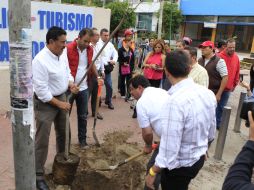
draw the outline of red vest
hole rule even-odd
[[[74,80],[77,72],[77,71],[79,63],[79,55],[77,47],[77,43],[76,41],[77,39],[74,40],[74,41],[68,44],[67,45],[67,53],[69,64],[69,68],[70,66],[71,73],[74,78]],[[93,52],[93,48],[90,46],[88,46],[86,50],[87,50],[87,54],[88,62],[87,68],[92,62]],[[92,73],[88,73],[87,78],[89,78],[89,75]],[[93,70],[92,68],[91,72]]]

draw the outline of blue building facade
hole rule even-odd
[[[237,49],[240,51],[250,51],[253,43],[254,29],[254,0],[180,0],[180,8],[184,17],[184,22],[182,30],[182,35],[188,36],[192,38],[194,42],[199,43],[205,40],[212,40],[216,42],[221,39],[225,39],[236,36],[237,38]]]

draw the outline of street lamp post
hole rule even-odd
[[[162,26],[163,14],[164,0],[161,0],[160,3],[160,13],[158,27],[158,39],[161,39],[162,33]]]

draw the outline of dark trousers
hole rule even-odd
[[[113,91],[112,84],[111,73],[107,74],[105,74],[105,78],[104,82],[106,89],[106,94],[105,103],[110,104],[112,101],[112,97]]]
[[[224,91],[221,96],[221,98],[217,105],[216,112],[216,126],[218,130],[220,127],[222,116],[224,106],[226,106],[230,96],[230,92],[228,91]]]
[[[92,84],[93,82],[91,89],[90,88],[91,101],[91,105],[92,115],[96,114],[95,113],[96,107],[97,96],[98,92],[98,83],[97,79],[93,79]]]
[[[155,149],[147,165],[147,170],[146,174],[148,174],[150,169],[154,164],[155,163],[155,159],[159,152],[159,148]],[[160,183],[161,179],[161,175],[159,172],[156,176],[154,184],[155,190],[158,190],[159,188]],[[148,188],[145,184],[144,190],[150,190],[150,188]]]
[[[165,169],[164,168],[161,172],[161,184],[162,190],[188,190],[188,188],[190,181],[194,178],[195,178],[199,171],[203,166],[204,164],[205,156],[201,156],[200,158],[193,166],[189,167],[183,167],[171,170]]]
[[[152,79],[148,79],[150,83],[151,86],[154,87],[159,88],[160,87],[161,79],[156,80]]]
[[[66,116],[66,112],[48,103],[45,103],[40,100],[35,96],[34,97],[34,107],[36,124],[35,147],[35,155],[36,175],[36,179],[39,180],[44,178],[44,166],[47,159],[48,151],[49,140],[51,128],[52,123],[54,123],[56,138],[56,149],[58,153],[64,152],[65,148],[65,136]],[[63,94],[54,98],[63,101],[66,101],[66,96],[67,95]]]
[[[88,105],[89,90],[87,88],[86,90],[80,91],[77,95],[75,99],[77,108],[78,124],[78,135],[79,143],[83,143],[86,142],[87,125],[87,121]]]
[[[128,75],[120,75],[120,92],[121,96],[125,96],[128,98],[130,97],[128,97],[129,95],[129,89],[128,91],[129,85],[129,81],[131,78],[131,74],[126,74]],[[127,87],[127,96],[126,95],[126,85]]]

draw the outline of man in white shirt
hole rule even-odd
[[[204,87],[197,84],[190,78],[188,78],[191,62],[187,53],[182,50],[176,50],[168,54],[166,58],[165,69],[166,75],[172,84],[172,86],[168,92],[169,96],[170,96],[161,111],[161,116],[162,134],[159,148],[159,152],[156,158],[155,164],[150,168],[149,173],[146,177],[146,183],[149,188],[153,188],[153,184],[157,173],[161,172],[161,184],[162,190],[174,189],[175,190],[187,190],[190,182],[198,173],[203,166],[206,152],[208,149],[208,144],[212,142],[214,138],[216,129],[216,120],[215,111],[217,103],[213,92]]]
[[[67,45],[67,54],[69,62],[70,70],[76,84],[80,82],[84,75],[87,73],[87,77],[82,82],[79,87],[81,88],[78,93],[75,97],[77,107],[78,127],[78,138],[81,150],[87,147],[86,135],[87,131],[87,119],[88,107],[89,91],[88,87],[91,86],[94,79],[97,80],[97,73],[95,65],[92,65],[92,68],[88,74],[88,67],[92,64],[93,52],[93,48],[89,44],[93,33],[91,29],[84,28],[80,31],[77,39]]]
[[[197,48],[189,46],[187,46],[186,45],[185,50],[190,56],[191,60],[191,70],[188,76],[192,78],[194,82],[207,88],[208,88],[209,80],[208,74],[205,68],[198,64],[197,59]]]
[[[56,146],[57,152],[64,152],[65,148],[65,136],[66,112],[70,110],[71,105],[66,100],[66,92],[68,88],[74,93],[78,92],[77,86],[73,84],[73,78],[71,75],[66,54],[62,54],[65,48],[66,42],[66,33],[62,28],[56,27],[51,27],[46,35],[46,41],[47,45],[36,55],[32,62],[33,81],[34,89],[34,105],[36,125],[35,148],[36,172],[36,187],[40,190],[50,190],[44,179],[44,167],[47,157],[50,132],[52,123],[54,123],[56,134]]]
[[[153,132],[160,138],[162,134],[162,130],[161,119],[160,114],[161,116],[161,110],[166,103],[169,97],[168,92],[160,88],[149,87],[150,85],[148,80],[142,75],[137,75],[130,80],[130,84],[129,86],[131,95],[137,100],[136,108],[137,112],[137,118],[140,128],[142,128],[142,136],[145,143],[144,152],[148,153],[152,153]],[[154,165],[155,159],[158,153],[158,149],[155,149],[151,158],[148,163],[147,168],[147,173],[150,168]],[[159,189],[160,179],[160,175],[156,175],[155,190]],[[148,190],[147,186],[145,186],[144,190]]]
[[[102,48],[101,43],[99,43],[99,36],[100,36],[98,32],[97,28],[92,28],[93,34],[90,45],[93,49],[93,60],[97,55],[101,48]],[[91,104],[92,116],[95,117],[95,113],[97,97],[98,89],[98,84],[97,80],[93,80],[93,83],[90,90],[91,100]],[[101,56],[100,56],[96,59],[95,64],[96,68],[99,75],[100,76],[104,79],[105,79],[104,66],[103,62],[100,59]],[[102,115],[98,112],[97,114],[97,118],[102,120],[103,119]]]
[[[104,65],[105,79],[106,94],[105,103],[108,107],[110,109],[114,109],[114,107],[112,103],[112,95],[113,91],[112,84],[111,73],[116,63],[118,58],[118,54],[114,46],[111,42],[108,42],[107,46],[104,49],[101,55],[100,59]],[[100,37],[99,43],[103,46],[105,42],[109,39],[109,32],[107,29],[103,28],[100,32]]]

